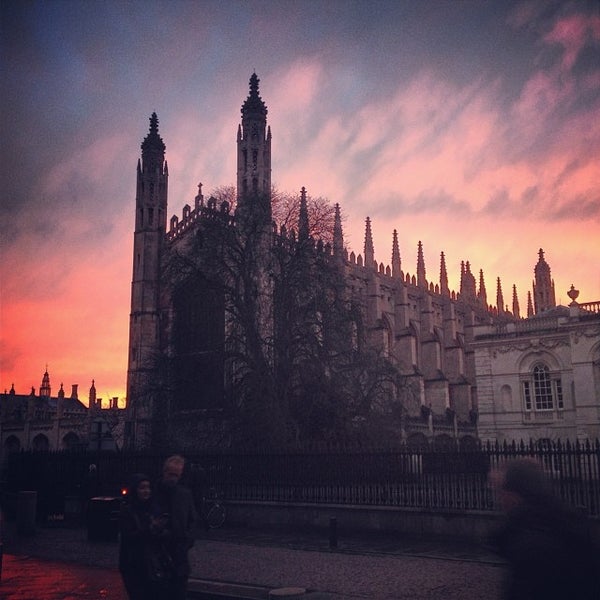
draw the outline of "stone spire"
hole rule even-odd
[[[335,205],[334,221],[333,238],[333,252],[336,257],[342,258],[344,254],[344,244],[341,217],[340,207],[337,202]]]
[[[465,263],[461,263],[461,286],[460,293],[463,300],[467,299],[472,301],[476,299],[476,284],[474,276],[471,272],[469,260]]]
[[[251,117],[260,119],[264,118],[266,121],[266,118],[268,111],[266,106],[259,94],[259,84],[260,80],[254,72],[249,81],[249,94],[242,106],[241,111],[242,117]]]
[[[423,246],[421,241],[418,242],[417,261],[417,286],[425,288],[427,287],[426,274],[425,264],[423,250]]]
[[[535,278],[533,285],[534,307],[536,315],[556,306],[555,295],[554,282],[551,276],[551,271],[549,266],[544,257],[544,251],[540,247],[538,262],[534,268]]]
[[[150,118],[150,125],[149,132],[141,144],[142,154],[142,170],[148,172],[153,172],[158,168],[162,174],[163,168],[164,156],[166,147],[158,131],[158,119],[157,115],[154,111]]]
[[[393,229],[392,255],[392,261],[391,259],[392,267],[392,278],[401,278],[401,260],[399,248],[398,237],[397,230]]]
[[[484,278],[483,270],[480,268],[479,277],[479,285],[478,298],[483,306],[487,309],[488,305],[487,304],[487,295]]]
[[[503,314],[504,312],[504,302],[502,290],[500,277],[498,277],[497,280],[496,306],[498,311],[498,314]]]
[[[299,212],[298,235],[298,241],[304,241],[308,240],[309,236],[309,222],[307,202],[306,191],[305,187],[301,187],[300,204]]]
[[[375,269],[374,260],[374,247],[371,228],[371,222],[369,216],[366,219],[365,233],[364,246],[364,250],[365,266],[370,269]]]
[[[441,252],[440,259],[440,293],[445,296],[450,296],[450,292],[449,290],[447,270],[444,252]]]
[[[516,286],[517,285],[513,284],[513,288],[512,307],[513,316],[518,319],[520,318],[520,310]]]
[[[529,291],[528,290],[527,297],[527,316],[528,318],[534,316],[534,311],[531,292]]]

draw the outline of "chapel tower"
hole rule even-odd
[[[150,130],[141,145],[142,155],[137,167],[136,210],[134,240],[127,386],[127,406],[129,418],[132,424],[126,433],[130,444],[144,445],[143,437],[148,433],[144,431],[152,409],[151,402],[139,402],[151,389],[155,367],[154,363],[159,347],[159,301],[160,261],[166,230],[168,168],[165,159],[165,145],[158,132],[158,116],[154,112],[150,118]]]
[[[243,288],[240,293],[253,320],[252,324],[248,323],[249,329],[248,337],[260,338],[260,346],[267,363],[272,362],[273,318],[273,298],[272,257],[273,231],[271,197],[271,131],[267,124],[267,108],[259,93],[259,79],[254,72],[249,80],[249,94],[241,108],[242,119],[237,131],[237,204],[235,218],[239,239],[244,249],[246,275]]]
[[[271,227],[271,132],[266,123],[268,109],[259,94],[259,79],[254,72],[249,81],[249,95],[241,107],[242,123],[238,126],[237,139],[237,196],[238,200],[237,213],[240,218],[244,219],[250,211],[255,218],[259,212],[263,221]]]

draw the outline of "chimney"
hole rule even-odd
[[[71,397],[73,399],[78,399],[78,384],[72,384],[72,388]]]

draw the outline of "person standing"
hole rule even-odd
[[[128,595],[131,600],[145,600],[153,597],[153,587],[149,576],[148,559],[148,549],[152,542],[151,491],[150,479],[145,474],[134,474],[128,487],[127,499],[122,505],[120,515],[120,522],[119,569]]]
[[[506,464],[503,469],[492,476],[492,484],[496,489],[500,503],[506,514],[504,525],[492,535],[491,541],[501,556],[508,562],[509,570],[504,597],[508,600],[563,600],[569,598],[580,600],[592,600],[600,598],[600,565],[597,545],[584,518],[568,509],[553,494],[548,480],[540,465],[532,459],[517,459]]]
[[[155,518],[159,517],[164,520],[165,526],[164,544],[173,562],[173,575],[169,581],[165,583],[167,590],[165,597],[171,600],[185,600],[187,591],[187,585],[190,572],[190,566],[188,553],[194,542],[193,529],[197,519],[193,496],[190,490],[179,483],[184,470],[185,460],[181,455],[173,455],[166,459],[163,465],[161,477],[157,485],[152,504],[152,512]]]

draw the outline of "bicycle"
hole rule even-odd
[[[215,488],[209,488],[208,493],[202,499],[202,516],[207,529],[214,529],[219,528],[224,524],[226,517],[226,509],[220,495]]]

